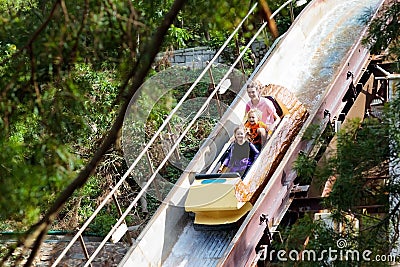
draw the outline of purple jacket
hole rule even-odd
[[[251,143],[246,141],[242,146],[235,142],[228,149],[228,154],[222,164],[228,167],[228,172],[238,172],[241,176],[243,178],[250,167],[257,158],[259,154],[258,149]]]

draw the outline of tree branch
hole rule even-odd
[[[93,172],[105,153],[109,149],[116,139],[118,132],[122,126],[126,110],[132,97],[142,84],[161,46],[168,29],[187,0],[175,0],[170,10],[165,16],[154,36],[144,47],[144,50],[136,64],[135,68],[130,72],[121,90],[127,87],[130,80],[133,82],[125,96],[125,100],[111,128],[103,142],[84,169],[80,172],[73,182],[64,189],[45,215],[39,222],[31,227],[28,231],[27,241],[31,235],[37,236],[28,259],[24,266],[30,266],[35,258],[47,230],[60,210],[76,190],[83,186]]]

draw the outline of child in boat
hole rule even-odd
[[[262,117],[261,115],[260,120],[267,125],[269,129],[273,130],[280,120],[280,118],[277,113],[274,105],[270,99],[261,96],[261,92],[262,84],[258,81],[254,81],[247,85],[247,93],[250,99],[250,101],[246,104],[245,111],[247,113],[252,109],[257,109],[261,111]]]
[[[251,143],[253,143],[260,152],[262,148],[265,144],[267,139],[267,133],[271,133],[270,132],[267,125],[261,121],[260,122],[261,113],[259,110],[255,109],[250,109],[248,113],[247,114],[247,121],[245,124],[246,132]]]
[[[253,144],[246,140],[245,130],[244,127],[237,127],[234,131],[234,135],[235,139],[234,143],[229,147],[228,151],[227,156],[222,163],[218,171],[220,173],[224,171],[227,172],[237,172],[241,175],[242,179],[246,174],[248,170],[259,155],[259,151]]]

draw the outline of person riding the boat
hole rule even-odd
[[[235,140],[232,144],[228,149],[227,156],[222,163],[217,173],[226,172],[238,172],[241,176],[242,180],[246,174],[248,170],[257,158],[259,154],[259,150],[250,142],[246,138],[245,131],[244,127],[240,126],[234,129],[234,134]]]
[[[249,141],[256,146],[256,148],[260,151],[265,144],[267,139],[267,133],[271,133],[270,132],[267,125],[261,121],[260,122],[261,113],[259,110],[255,109],[250,109],[248,113],[247,114],[247,121],[244,126],[245,126],[246,131]]]
[[[246,114],[252,109],[257,109],[261,111],[262,115],[260,120],[268,126],[268,129],[273,130],[278,123],[280,119],[278,115],[274,105],[270,99],[261,96],[261,92],[262,84],[258,81],[253,81],[247,85],[247,93],[250,99],[246,106],[245,110]]]

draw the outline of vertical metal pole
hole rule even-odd
[[[86,260],[89,260],[90,256],[89,254],[83,238],[82,235],[79,235],[80,244],[81,244]],[[92,265],[91,263],[88,265],[92,267]],[[78,229],[79,231],[79,228]]]
[[[118,214],[119,212],[120,217],[122,217],[123,213],[116,196],[114,193],[112,196],[117,208]],[[125,236],[127,238],[125,238],[130,245],[134,244],[133,243],[131,239],[131,237],[129,231],[126,231]],[[126,224],[126,223],[125,219],[123,222]]]
[[[146,158],[150,167],[150,171],[152,175],[153,174],[155,170],[154,171],[154,166],[152,164],[150,156],[148,150],[146,153]],[[162,196],[159,190],[159,188],[158,184],[156,180],[153,181],[153,182],[155,190],[158,200],[161,200],[161,196]]]
[[[208,69],[210,70],[208,70],[211,82],[212,88],[214,91],[215,87],[215,83],[211,68]],[[218,109],[219,115],[221,119],[222,116],[222,112],[219,99],[218,94],[217,92],[215,95],[216,97]]]
[[[175,149],[174,150],[174,154],[177,160],[180,160],[180,156],[178,148],[177,148]],[[170,123],[168,122],[167,124],[168,132],[171,133],[171,137],[172,135],[172,129]],[[174,145],[175,141],[176,140],[172,140],[172,145]]]
[[[240,53],[240,48],[238,40],[238,38],[235,38],[235,43],[237,51],[237,54],[240,55],[241,51]],[[240,63],[241,69],[243,74],[245,74],[245,70],[244,65],[243,58],[244,57],[240,58]],[[211,69],[212,68],[208,69],[211,70]]]

